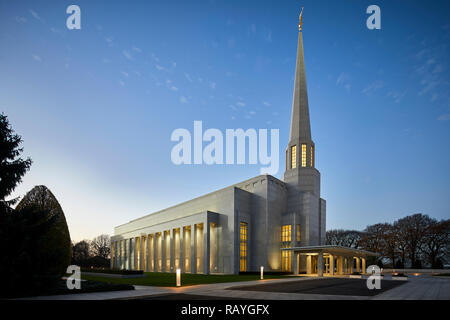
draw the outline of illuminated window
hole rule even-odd
[[[282,242],[290,242],[291,240],[291,225],[283,225],[282,228]]]
[[[291,251],[289,250],[283,250],[282,253],[282,271],[285,272],[290,272],[291,270]]]
[[[315,147],[311,146],[311,167],[314,167],[314,148]]]
[[[301,161],[302,159],[301,165],[302,167],[306,167],[306,144],[302,144],[301,147]]]
[[[301,241],[300,238],[301,240],[300,235],[301,235],[300,232],[300,224],[297,224],[296,227],[296,240],[297,242]]]
[[[240,271],[244,271],[243,272],[247,271],[247,244],[248,236],[247,238],[248,232],[248,227],[247,223],[241,221],[240,226]]]
[[[291,147],[291,167],[292,169],[296,168],[296,147],[295,145]]]

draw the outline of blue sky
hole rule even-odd
[[[322,195],[327,201],[327,228],[363,229],[368,224],[391,221],[420,211],[438,219],[450,218],[450,79],[449,75],[450,5],[448,1],[80,1],[1,1],[0,5],[0,110],[8,116],[13,127],[24,139],[24,154],[33,158],[34,165],[14,194],[23,195],[35,185],[44,184],[52,190],[64,209],[73,240],[91,238],[102,233],[112,234],[114,226],[152,212],[258,175],[260,165],[173,165],[170,159],[172,131],[179,128],[193,129],[193,120],[202,120],[204,128],[264,128],[280,130],[280,169],[276,177],[281,178],[284,171],[284,150],[288,140],[300,7],[305,6],[303,32],[312,132],[316,147],[316,166],[322,173]],[[65,9],[73,3],[81,7],[81,30],[67,30]],[[381,30],[367,30],[365,9],[373,3],[381,7]]]

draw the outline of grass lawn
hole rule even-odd
[[[82,279],[94,281],[99,281],[117,284],[125,284],[149,286],[176,286],[176,277],[175,273],[144,273],[145,277],[139,278],[120,278],[104,277],[89,275],[82,275]],[[252,274],[248,275],[213,275],[191,274],[181,274],[181,280],[182,286],[216,283],[231,282],[242,281],[259,280],[261,276]],[[284,275],[265,275],[263,279],[277,279],[289,277]]]

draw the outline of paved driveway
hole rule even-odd
[[[366,279],[354,279],[332,278],[327,278],[327,279],[299,281],[283,283],[279,282],[277,283],[247,286],[241,286],[229,288],[231,290],[257,291],[270,292],[295,293],[334,295],[357,296],[374,296],[398,286],[405,284],[405,281],[383,280],[381,282],[381,289],[368,290],[366,283]]]

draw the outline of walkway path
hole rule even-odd
[[[320,281],[320,277],[294,277],[287,279],[277,279],[253,281],[222,283],[189,286],[177,288],[141,286],[135,286],[136,290],[92,293],[62,295],[56,296],[45,296],[30,298],[26,299],[47,300],[96,300],[150,298],[157,295],[164,295],[178,293],[183,293],[193,295],[223,297],[224,299],[229,298],[254,299],[297,300],[326,300],[343,299],[348,300],[385,299],[390,300],[419,299],[450,300],[450,278],[440,278],[423,275],[417,277],[411,276],[405,284],[374,296],[359,296],[314,294],[273,292],[255,291],[233,290],[227,289],[232,287],[285,282],[310,280],[314,279]]]

